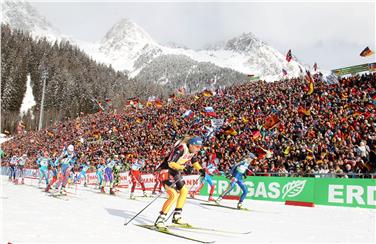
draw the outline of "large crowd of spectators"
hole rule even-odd
[[[368,177],[376,172],[375,146],[376,132],[375,108],[376,102],[376,73],[341,78],[335,85],[326,83],[320,74],[314,76],[314,92],[308,96],[306,80],[302,77],[268,83],[263,81],[251,82],[209,92],[175,97],[164,101],[148,103],[142,101],[142,108],[134,101],[129,105],[125,105],[122,111],[108,110],[80,117],[70,121],[62,122],[38,132],[32,131],[19,135],[1,145],[6,155],[3,162],[14,155],[20,156],[26,152],[30,160],[27,167],[36,168],[35,159],[46,150],[53,156],[59,155],[64,147],[70,144],[74,145],[81,161],[88,160],[94,165],[102,158],[109,158],[116,154],[127,164],[139,158],[146,159],[145,172],[153,172],[155,168],[168,154],[177,140],[187,134],[205,137],[205,145],[201,152],[202,163],[213,160],[217,162],[222,171],[228,170],[234,162],[240,161],[245,154],[253,153],[257,156],[252,165],[252,170],[256,175],[309,176]],[[211,122],[213,118],[224,119],[224,124],[210,133],[213,128]],[[215,115],[206,113],[204,107],[213,107]],[[194,112],[189,116],[182,116],[188,110]],[[192,173],[189,167],[186,173]]]

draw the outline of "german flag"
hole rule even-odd
[[[137,117],[136,120],[137,123],[142,123],[143,122],[143,118],[141,117]]]
[[[233,128],[229,127],[229,128],[225,130],[225,134],[234,136],[237,135],[236,129],[235,131]]]
[[[312,94],[314,90],[314,86],[313,84],[314,82],[311,76],[310,71],[308,71],[307,69],[305,78],[308,83],[308,90],[307,94],[310,95]]]
[[[299,106],[298,108],[298,112],[307,116],[310,116],[311,114],[309,108],[308,110],[303,107],[304,106]]]
[[[213,96],[213,93],[209,90],[205,90],[203,93],[203,94],[205,97],[209,97]]]
[[[158,108],[162,108],[163,104],[164,103],[160,100],[156,100],[155,102],[155,106]]]
[[[269,130],[270,129],[276,126],[280,121],[277,116],[278,115],[273,114],[269,116],[265,119],[265,124],[263,126],[264,128]]]
[[[375,53],[371,50],[370,50],[368,46],[360,53],[361,58],[362,57],[367,57],[372,55]]]

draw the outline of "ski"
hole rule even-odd
[[[137,226],[151,230],[161,233],[177,237],[178,238],[184,239],[192,241],[206,244],[210,244],[216,242],[214,241],[204,241],[199,239],[193,238],[187,236],[181,235],[177,233],[171,232],[171,231],[167,229],[165,230],[156,228],[154,225],[148,225],[136,224],[136,226]]]
[[[58,199],[66,201],[69,201],[69,197],[68,199],[66,195],[56,194],[47,194],[48,196]]]
[[[188,199],[192,200],[201,201],[199,202],[204,202],[208,203],[208,201],[206,200],[196,198],[188,197]]]
[[[227,206],[218,204],[204,203],[199,203],[202,205],[210,206],[219,207],[231,209],[236,210],[247,211],[251,211],[250,209],[246,208],[240,208],[239,210],[239,208]]]
[[[217,229],[213,228],[209,228],[196,226],[188,225],[190,224],[184,225],[172,224],[167,226],[168,228],[187,229],[198,230],[214,232],[222,233],[233,234],[237,234],[241,235],[245,234],[249,234],[253,231],[241,232],[232,231]]]

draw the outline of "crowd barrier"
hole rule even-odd
[[[283,177],[261,176],[254,176],[245,178],[244,183],[248,190],[247,199],[285,202],[285,201],[308,202],[320,205],[351,207],[369,208],[376,209],[376,182],[374,179],[354,178],[323,178],[301,177]],[[220,176],[213,176],[213,183],[215,186],[214,196],[218,196],[229,187],[230,182],[226,177]],[[200,183],[200,179],[199,175],[186,175],[184,178],[188,189],[196,189]],[[156,182],[154,175],[150,174],[143,174],[141,176],[145,183],[146,190],[152,190]],[[124,172],[120,174],[120,183],[118,187],[129,188],[131,180],[128,172]],[[24,169],[24,174],[25,178],[39,178],[39,170],[33,169]],[[97,178],[95,173],[87,173],[87,184],[92,185],[97,184]],[[210,189],[206,183],[201,190],[199,195],[209,196]],[[236,185],[234,189],[229,194],[229,196],[239,196],[242,190]],[[9,175],[9,167],[0,167],[1,175]],[[139,184],[135,190],[140,190]],[[83,184],[82,181],[77,184]]]

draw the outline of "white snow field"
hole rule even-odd
[[[1,203],[1,243],[43,242],[48,243],[57,242],[74,243],[109,243],[113,242],[130,243],[142,242],[147,243],[195,243],[191,241],[178,238],[139,227],[133,224],[152,224],[155,220],[165,199],[161,198],[157,200],[131,223],[125,228],[124,222],[146,206],[154,198],[139,198],[139,200],[128,200],[128,189],[120,191],[117,196],[104,195],[99,193],[93,186],[67,189],[74,194],[68,194],[68,200],[47,196],[42,190],[37,187],[37,180],[25,179],[25,185],[16,185],[8,181],[7,176],[2,176]],[[188,199],[183,210],[183,218],[193,225],[236,231],[253,231],[249,234],[223,234],[192,230],[185,230],[173,231],[187,236],[217,243],[291,242],[363,242],[375,243],[375,209],[351,208],[323,206],[307,207],[287,206],[282,203],[246,200],[246,206],[252,210],[248,212],[209,206],[200,205],[200,201]],[[223,200],[224,204],[235,206],[237,201],[231,200]],[[143,192],[136,191],[140,196]]]

